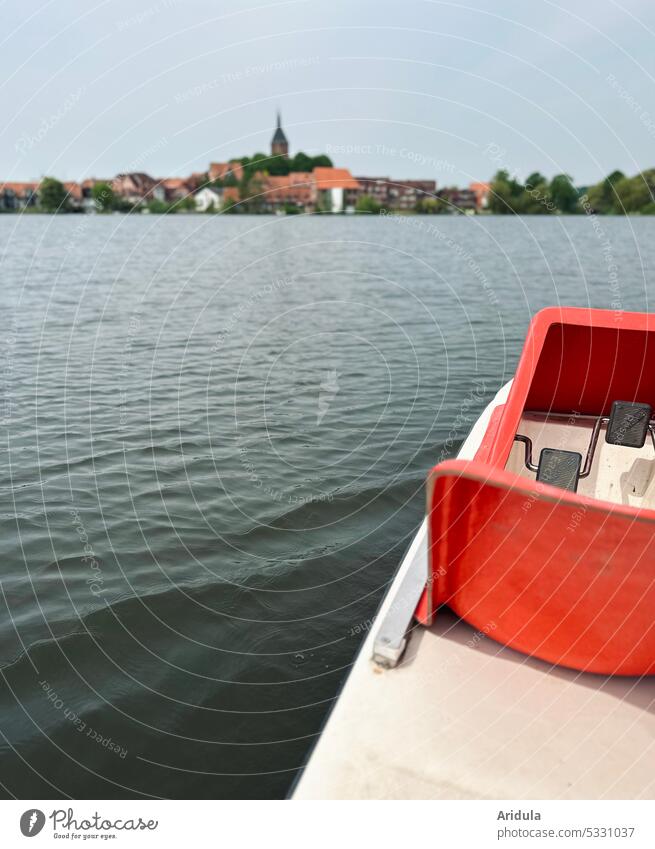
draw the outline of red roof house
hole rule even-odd
[[[337,213],[342,212],[349,206],[347,193],[351,193],[359,189],[359,184],[347,168],[317,167],[312,172],[317,207],[323,210]]]
[[[209,177],[210,181],[220,180],[224,180],[232,175],[237,181],[241,181],[243,177],[243,167],[238,160],[231,160],[223,163],[215,162],[209,164]]]

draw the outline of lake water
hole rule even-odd
[[[455,217],[414,218],[194,216],[4,216],[0,216],[2,421],[0,659],[0,780],[5,794],[21,797],[283,797],[304,762],[422,513],[424,476],[431,465],[456,451],[485,402],[512,376],[529,317],[541,307],[556,304],[648,310],[655,267],[655,219]]]

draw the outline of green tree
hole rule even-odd
[[[312,171],[314,166],[312,157],[309,156],[303,152],[298,152],[291,161],[291,171],[298,172],[308,172]]]
[[[448,205],[446,199],[439,197],[435,198],[431,197],[427,197],[418,200],[415,207],[415,211],[420,214],[441,214],[448,211]]]
[[[521,212],[524,204],[525,187],[508,174],[508,170],[500,169],[492,179],[488,200],[488,205],[490,212],[498,214],[517,214]]]
[[[553,203],[562,213],[571,214],[578,211],[578,193],[573,184],[570,176],[566,174],[558,174],[551,181],[549,189],[549,193]]]
[[[68,209],[68,198],[66,190],[63,184],[54,178],[46,176],[39,186],[39,202],[41,207],[47,212],[53,213],[67,211]]]
[[[598,213],[623,212],[618,207],[618,198],[615,188],[616,184],[625,179],[625,175],[620,170],[615,170],[602,181],[598,184],[590,188],[588,192],[588,201],[593,210]]]
[[[643,172],[631,178],[623,177],[614,186],[616,197],[614,208],[616,212],[623,213],[639,212],[644,208],[655,201],[653,190],[655,182],[655,169]]]
[[[194,197],[191,193],[182,199],[178,203],[178,208],[186,212],[191,212],[195,211],[196,206]]]
[[[608,205],[605,201],[603,189],[603,183],[601,182],[590,187],[586,194],[586,201],[588,205],[587,211],[591,211],[600,214],[604,214],[610,212],[613,205]]]
[[[358,198],[355,207],[355,211],[358,213],[379,214],[381,210],[381,206],[375,198],[369,195],[363,195]]]
[[[311,172],[316,167],[332,167],[332,161],[327,155],[310,156],[300,150],[289,162],[289,170],[296,172]]]
[[[111,210],[115,208],[116,202],[112,187],[107,182],[101,182],[95,184],[92,188],[91,193],[95,206],[97,210],[103,212]]]
[[[238,203],[236,200],[227,199],[223,204],[221,210],[222,214],[237,214],[240,210]]]
[[[244,181],[247,183],[257,172],[266,171],[267,163],[270,158],[267,154],[257,152],[251,157],[244,157],[240,160],[244,170]]]
[[[331,159],[326,155],[318,155],[312,158],[312,169],[318,167],[332,167],[333,163]]]
[[[655,169],[649,169],[632,177],[626,177],[621,171],[614,171],[603,180],[589,189],[587,195],[587,201],[590,209],[599,214],[623,214],[630,213],[651,214],[651,208],[655,201]]]
[[[285,156],[272,156],[267,158],[267,160],[263,165],[270,175],[277,176],[285,176],[291,171],[291,163]]]
[[[128,213],[134,210],[134,205],[128,200],[118,195],[114,195],[114,210]]]
[[[547,179],[543,175],[538,172],[533,172],[526,180],[524,194],[519,205],[519,211],[523,214],[551,214],[557,210],[551,195]]]
[[[531,189],[535,187],[547,184],[547,179],[539,172],[534,172],[525,180],[525,185],[527,189]]]
[[[239,211],[250,213],[260,213],[266,201],[264,194],[264,186],[262,181],[258,175],[254,175],[249,181],[242,181],[239,187],[240,207]]]
[[[151,213],[156,214],[164,214],[168,212],[168,206],[165,202],[158,199],[152,199],[147,203],[147,208]]]

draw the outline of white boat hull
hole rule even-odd
[[[513,799],[654,798],[655,778],[651,767],[655,750],[655,679],[608,678],[558,668],[520,654],[493,641],[493,621],[478,633],[447,610],[439,612],[435,625],[427,630],[405,621],[416,600],[417,575],[427,576],[427,530],[423,523],[407,553],[293,794],[294,799],[451,799],[474,798]],[[485,410],[457,455],[464,460],[474,457],[494,408],[507,398],[508,383]]]

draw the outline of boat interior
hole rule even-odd
[[[650,364],[655,354],[655,334],[647,321],[620,324],[612,321],[612,313],[564,309],[560,318],[549,311],[542,321],[535,321],[531,336],[527,341],[501,427],[505,434],[506,459],[497,456],[501,468],[532,480],[605,501],[641,509],[655,509],[655,373]]]
[[[651,614],[655,585],[651,565],[655,556],[655,371],[649,367],[655,353],[655,316],[623,313],[619,323],[609,311],[549,308],[535,315],[506,402],[497,406],[472,461],[450,460],[437,464],[429,476],[427,491],[429,533],[428,580],[415,614],[418,621],[429,627],[444,604],[477,629],[494,620],[494,640],[557,665],[600,674],[655,674],[655,631]]]
[[[612,406],[621,413],[612,420],[606,416],[588,416],[527,411],[523,413],[505,469],[527,478],[557,486],[586,496],[639,508],[655,509],[655,426],[649,406],[638,404],[623,404],[619,401]],[[624,424],[630,417],[639,419],[639,433],[632,443],[626,441],[627,432]]]

